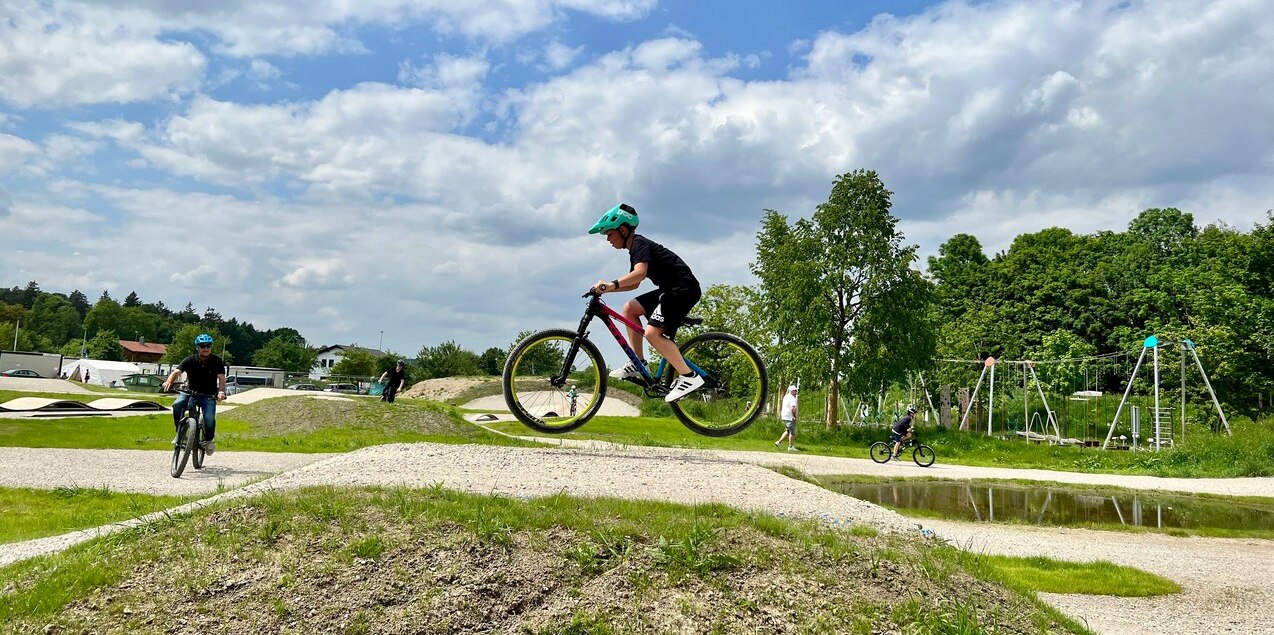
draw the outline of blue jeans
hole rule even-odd
[[[173,413],[175,428],[179,425],[185,410],[188,399],[197,399],[202,410],[205,422],[204,441],[212,441],[215,435],[215,420],[216,398],[212,396],[193,396],[182,393],[175,401],[173,407]]]

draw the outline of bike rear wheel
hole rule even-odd
[[[532,334],[516,346],[510,354],[503,372],[503,391],[506,404],[515,418],[528,427],[541,433],[562,434],[580,427],[598,413],[605,395],[607,376],[605,362],[596,346],[586,338],[577,339],[576,332],[564,329],[549,329]],[[578,347],[563,382],[561,377],[566,356],[577,343]],[[576,389],[575,408],[572,413],[570,389],[573,385]]]
[[[936,458],[936,454],[933,449],[929,446],[921,444],[914,449],[912,455],[913,461],[918,465],[922,467],[928,467],[932,465]]]
[[[872,460],[877,463],[882,464],[886,463],[890,460],[892,452],[892,447],[888,444],[884,442],[875,442],[870,446],[869,453]]]
[[[191,454],[191,449],[194,444],[195,429],[194,420],[187,417],[182,419],[177,432],[176,442],[174,446],[172,459],[170,467],[170,475],[174,478],[179,478],[183,472]]]
[[[729,334],[710,332],[694,337],[681,346],[683,357],[704,371],[705,385],[679,400],[669,404],[676,418],[690,430],[705,436],[722,437],[735,434],[749,427],[764,409],[768,383],[766,369],[759,355],[745,340]],[[669,366],[663,381],[671,382],[677,372]]]
[[[204,430],[205,422],[201,416],[198,423],[195,427],[196,431],[194,438],[194,446],[191,452],[192,456],[192,464],[195,469],[202,469],[205,457],[205,451],[203,445]]]

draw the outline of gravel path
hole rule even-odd
[[[689,504],[713,502],[790,517],[817,519],[833,525],[867,523],[892,532],[910,532],[913,522],[891,511],[779,475],[762,465],[789,465],[811,474],[864,474],[958,478],[1030,478],[1073,483],[1097,483],[1137,488],[1271,495],[1271,479],[1170,479],[954,466],[877,465],[865,459],[842,459],[783,452],[729,452],[617,446],[587,442],[562,443],[558,448],[517,448],[471,445],[407,444],[378,446],[336,456],[222,452],[209,459],[210,467],[185,479],[167,477],[168,451],[80,450],[0,448],[0,485],[52,488],[62,485],[101,486],[117,491],[164,492],[215,492],[219,481],[228,487],[276,472],[284,473],[188,506],[194,508],[212,501],[252,495],[269,489],[321,485],[401,485],[421,487],[440,483],[448,488],[477,493],[527,497],[559,493],[664,500]],[[1046,600],[1101,633],[1274,634],[1274,541],[1184,538],[1159,535],[1002,525],[981,525],[931,520],[923,523],[964,548],[1016,555],[1045,555],[1068,560],[1104,559],[1149,570],[1173,579],[1185,589],[1180,595],[1143,599],[1043,594]],[[55,551],[119,528],[110,526],[57,537],[0,546],[0,564]]]

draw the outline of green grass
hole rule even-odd
[[[935,449],[939,463],[1084,472],[1149,475],[1167,477],[1241,477],[1274,476],[1274,416],[1256,422],[1237,416],[1232,423],[1235,435],[1195,434],[1179,447],[1159,452],[1102,451],[1092,448],[1041,445],[940,428],[921,428],[920,439]],[[751,427],[729,438],[713,439],[693,434],[673,418],[647,417],[597,417],[565,437],[602,440],[627,445],[773,451],[773,442],[783,431],[782,424],[772,417],[761,417]],[[843,427],[829,431],[818,422],[805,421],[798,427],[797,446],[810,453],[865,459],[871,442],[889,439],[886,427]],[[492,425],[505,433],[527,435],[532,431],[517,423],[506,422]]]
[[[187,628],[205,630],[232,618],[243,632],[349,629],[376,623],[393,631],[427,623],[436,629],[545,633],[568,632],[903,632],[926,635],[966,632],[1089,633],[1037,599],[1031,591],[975,582],[1002,573],[945,544],[916,538],[837,530],[818,523],[737,511],[723,506],[550,496],[528,500],[463,494],[438,488],[325,488],[272,492],[247,500],[223,501],[187,516],[166,518],[73,547],[69,551],[0,568],[0,622],[20,633],[52,626],[59,632],[133,632],[188,619]]]
[[[449,406],[421,400],[402,399],[392,405],[368,399],[330,400],[298,396],[269,399],[219,412],[217,418],[217,442],[222,450],[313,453],[344,452],[377,444],[410,442],[475,443],[498,445],[530,445],[482,429],[462,420],[458,412]],[[0,419],[0,447],[169,449],[173,432],[171,412],[127,417],[89,417],[46,419]]]
[[[1011,585],[1025,587],[1037,592],[1141,597],[1178,593],[1182,590],[1177,584],[1163,577],[1134,568],[1101,561],[1082,563],[1060,561],[1044,557],[1016,557],[996,555],[982,555],[985,565],[994,569]]]
[[[64,487],[54,490],[42,490],[19,488],[0,488],[0,530],[0,543],[15,542],[57,535],[71,531],[89,528],[142,516],[194,500],[199,497],[157,496],[114,492],[99,488]]]

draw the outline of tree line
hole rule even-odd
[[[976,236],[959,232],[939,246],[922,273],[916,245],[907,244],[891,211],[891,194],[873,170],[858,170],[837,177],[827,200],[803,218],[767,209],[758,232],[752,269],[757,285],[709,287],[698,310],[706,316],[705,328],[736,332],[761,348],[777,386],[799,378],[827,386],[827,425],[836,425],[838,392],[865,399],[908,381],[917,370],[938,381],[970,386],[969,374],[942,360],[1024,359],[1055,360],[1139,350],[1149,334],[1170,341],[1192,338],[1213,383],[1228,408],[1251,415],[1267,407],[1274,384],[1274,224],[1274,212],[1248,232],[1220,223],[1199,228],[1190,213],[1174,208],[1144,209],[1124,230],[1079,234],[1058,226],[1019,235],[1007,249],[988,257]],[[1121,389],[1127,377],[1107,377],[1106,390]],[[1090,370],[1076,364],[1071,373]]]

